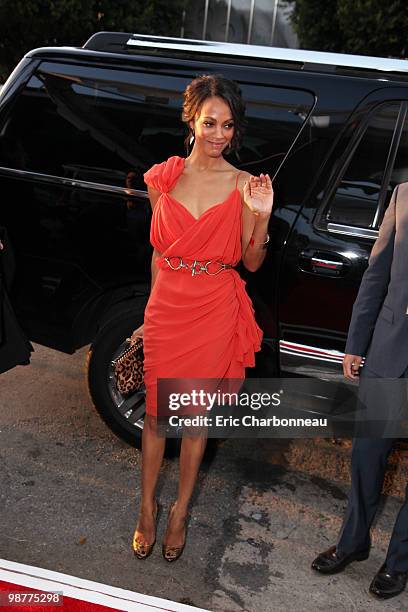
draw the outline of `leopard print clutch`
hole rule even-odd
[[[143,366],[144,361],[143,346],[143,342],[142,338],[138,338],[135,343],[127,347],[124,352],[115,359],[113,363],[116,386],[119,392],[123,395],[127,395],[140,390],[143,386],[144,377]]]

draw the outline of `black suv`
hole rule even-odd
[[[70,354],[89,343],[88,374],[90,393],[101,416],[120,437],[137,444],[143,424],[144,394],[123,398],[113,384],[112,360],[131,331],[141,324],[150,286],[151,247],[149,243],[150,209],[142,174],[148,167],[173,155],[183,155],[184,126],[180,118],[183,89],[198,74],[218,72],[240,84],[247,106],[248,127],[242,151],[230,162],[253,173],[268,172],[274,179],[276,202],[270,226],[271,245],[262,268],[254,274],[242,270],[264,334],[263,350],[257,355],[256,376],[303,375],[331,379],[341,376],[341,362],[352,305],[372,246],[394,186],[408,179],[408,65],[405,61],[273,48],[102,32],[94,35],[82,48],[43,48],[30,51],[14,70],[0,93],[0,225],[6,227],[15,253],[16,272],[10,297],[20,323],[31,340]]]

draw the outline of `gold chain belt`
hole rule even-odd
[[[162,258],[168,265],[172,270],[188,269],[192,271],[192,276],[200,274],[204,272],[209,275],[212,276],[216,275],[223,271],[223,270],[233,268],[233,266],[222,262],[217,260],[212,260],[202,261],[194,260],[190,263],[183,261],[182,257],[174,256]],[[218,266],[216,270],[212,272],[207,268],[211,264]]]

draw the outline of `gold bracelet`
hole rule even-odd
[[[250,241],[250,245],[252,246],[257,245],[262,245],[264,247],[269,243],[270,239],[269,233],[267,233],[267,237],[265,242],[255,243],[252,237],[251,237]]]

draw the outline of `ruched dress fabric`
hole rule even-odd
[[[236,186],[224,201],[211,206],[197,220],[188,210],[185,205],[172,197],[171,192],[184,169],[184,158],[175,156],[162,163],[156,164],[144,174],[145,183],[160,192],[152,217],[150,239],[152,245],[162,256],[156,260],[159,270],[145,311],[144,324],[144,338],[146,402],[146,413],[157,416],[157,378],[245,379],[245,367],[255,366],[255,352],[260,350],[262,332],[256,323],[252,303],[245,289],[245,283],[235,269],[226,269],[211,277],[204,272],[194,276],[190,269],[171,270],[163,257],[182,257],[184,261],[201,261],[216,260],[235,266],[241,258],[242,208],[240,193]]]

